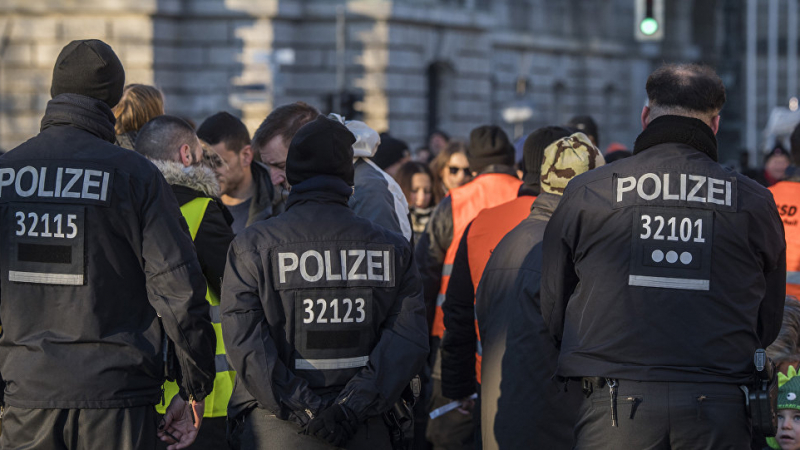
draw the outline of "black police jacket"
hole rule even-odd
[[[664,115],[652,121],[636,141],[634,156],[580,175],[569,183],[561,202],[549,222],[544,236],[541,299],[543,317],[561,348],[557,373],[563,377],[596,376],[645,381],[747,382],[753,374],[753,351],[767,347],[776,337],[781,325],[785,288],[785,243],[782,225],[771,192],[750,179],[716,163],[716,140],[710,128],[698,119]]]
[[[0,217],[2,221],[0,269],[0,318],[4,327],[0,342],[0,372],[5,382],[5,404],[22,408],[119,408],[154,404],[159,401],[164,377],[162,346],[164,330],[175,345],[186,393],[202,400],[213,388],[215,339],[205,298],[206,285],[184,220],[169,186],[153,164],[137,153],[114,146],[113,112],[103,102],[79,95],[61,94],[48,103],[40,134],[0,158]]]
[[[409,243],[401,236],[354,215],[347,202],[352,189],[338,177],[316,176],[293,187],[284,213],[267,221],[255,223],[239,234],[231,245],[223,285],[221,304],[223,337],[230,362],[237,373],[237,380],[229,406],[229,418],[255,407],[266,409],[280,417],[304,424],[334,401],[346,405],[362,420],[388,410],[421,367],[428,353],[428,340],[421,286]]]

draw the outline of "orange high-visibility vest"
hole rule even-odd
[[[467,237],[467,246],[471,279],[476,294],[482,275],[492,253],[503,237],[526,218],[530,213],[532,204],[536,197],[532,196],[522,196],[499,206],[482,210],[472,222]],[[478,325],[477,314],[474,323],[477,337],[476,354],[476,382],[481,383],[482,345]]]
[[[451,199],[453,223],[453,237],[444,259],[440,289],[437,298],[437,303],[432,331],[432,335],[442,339],[444,332],[443,314],[442,305],[446,299],[446,292],[449,282],[453,264],[460,241],[467,226],[477,215],[481,210],[505,203],[517,197],[518,191],[522,181],[511,175],[499,173],[490,173],[480,175],[470,182],[460,187],[450,190],[448,194]]]
[[[772,193],[784,226],[786,243],[786,253],[787,275],[786,294],[795,296],[800,300],[800,182],[783,181],[769,187]]]

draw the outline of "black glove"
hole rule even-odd
[[[313,419],[309,423],[306,430],[308,434],[318,437],[337,447],[341,447],[352,438],[358,427],[358,421],[354,412],[345,406],[340,404],[334,404],[323,411]]]

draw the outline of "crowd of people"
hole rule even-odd
[[[284,449],[645,449],[800,449],[800,303],[791,295],[800,295],[800,229],[794,217],[800,207],[800,125],[792,137],[792,149],[770,152],[764,172],[742,175],[719,164],[716,138],[726,90],[714,71],[703,65],[664,65],[649,75],[639,137],[631,149],[614,142],[601,152],[597,123],[586,115],[538,129],[515,144],[498,125],[478,125],[464,141],[437,130],[416,150],[396,136],[302,102],[277,106],[252,134],[238,117],[222,110],[197,123],[165,113],[165,98],[156,86],[125,84],[124,69],[111,47],[99,40],[81,40],[66,45],[55,62],[51,93],[40,134],[0,157],[0,213],[3,255],[0,265],[0,375],[5,384],[0,449]],[[770,357],[763,370],[758,362],[759,348]]]

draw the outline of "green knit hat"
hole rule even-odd
[[[778,377],[779,390],[777,402],[777,410],[788,409],[800,410],[800,377],[797,377],[798,373],[794,367],[790,366],[787,371],[786,375],[779,372]],[[769,447],[773,449],[780,449],[780,446],[775,437],[767,437],[766,440]]]
[[[793,366],[790,366],[786,375],[779,373],[778,375],[779,391],[777,403],[777,409],[791,409],[800,410],[800,377],[797,376],[797,372]]]

